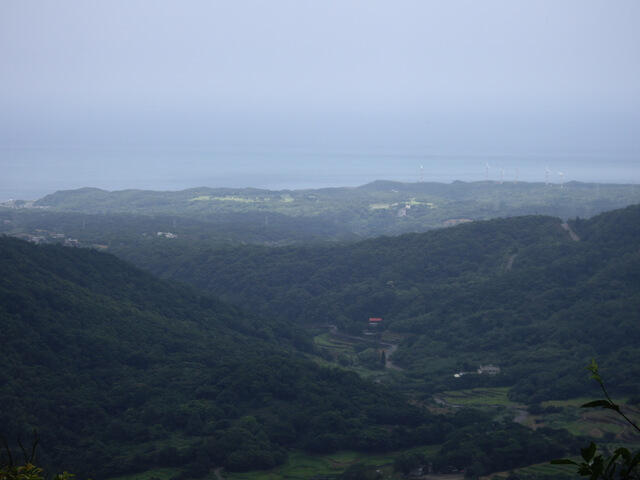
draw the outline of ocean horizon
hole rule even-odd
[[[273,190],[291,190],[339,187],[355,187],[379,180],[388,180],[409,183],[418,181],[445,183],[456,181],[470,182],[488,180],[498,182],[547,182],[555,184],[572,182],[630,184],[640,184],[640,156],[627,154],[555,154],[512,153],[437,154],[414,151],[397,152],[347,151],[295,151],[211,149],[19,149],[0,149],[0,200],[35,200],[57,191],[91,187],[112,191],[130,189],[172,191],[201,187],[255,188]]]

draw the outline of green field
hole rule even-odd
[[[114,477],[108,480],[169,480],[180,473],[180,469],[174,468],[158,468],[143,472],[132,475],[127,475],[118,477]]]
[[[518,404],[508,399],[508,393],[511,387],[497,387],[495,388],[480,388],[451,391],[446,391],[437,396],[449,405],[488,405],[511,406],[517,406]]]
[[[291,454],[285,464],[271,470],[242,473],[223,473],[226,480],[270,480],[303,479],[314,477],[338,476],[351,465],[358,464],[363,464],[381,469],[384,473],[386,478],[401,478],[401,475],[394,475],[391,465],[395,456],[399,453],[375,455],[352,452],[344,452],[327,455],[312,455],[299,452]],[[431,451],[433,447],[423,449]]]
[[[544,407],[550,406],[563,407],[573,407],[578,408],[582,405],[587,403],[593,401],[593,397],[578,397],[573,399],[563,400],[555,400],[542,402],[541,405]]]
[[[544,425],[553,428],[563,428],[575,435],[582,435],[594,438],[599,438],[607,434],[612,435],[619,441],[638,443],[638,437],[624,420],[624,419],[611,410],[595,409],[566,408],[562,413],[549,415],[544,417]],[[631,413],[631,417],[636,417],[637,410],[627,406],[627,413]]]
[[[523,476],[523,477],[540,478],[546,475],[556,475],[561,474],[570,475],[575,473],[575,467],[564,465],[552,465],[549,463],[541,463],[514,470]],[[505,478],[509,476],[511,472],[498,472],[481,478],[481,480],[489,480],[497,476]]]
[[[332,337],[330,333],[325,333],[314,337],[314,341],[317,346],[324,349],[329,350],[335,353],[353,353],[353,343],[349,342],[345,340],[338,340]]]

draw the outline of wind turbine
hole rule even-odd
[[[517,166],[516,170],[516,174],[515,181],[514,183],[517,184],[519,179],[519,169]]]
[[[502,184],[503,183],[504,169],[501,169],[500,174],[500,184]]]
[[[548,188],[549,184],[549,173],[550,171],[548,167],[546,167],[546,175],[545,184]]]
[[[486,163],[486,181],[488,181],[489,171],[490,166],[488,165],[490,164]]]
[[[563,187],[563,179],[564,175],[563,172],[558,172],[559,176],[560,174],[561,184],[561,190]]]
[[[420,168],[420,183],[424,182],[423,181],[423,166],[421,163]]]

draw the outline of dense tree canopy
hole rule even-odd
[[[576,444],[571,436],[544,428],[534,431],[464,410],[453,416],[437,416],[407,401],[406,397],[342,369],[322,367],[310,359],[317,351],[301,325],[328,323],[358,335],[369,317],[384,317],[379,329],[402,340],[392,360],[403,369],[415,394],[483,385],[510,385],[512,399],[532,403],[584,393],[586,386],[576,374],[591,356],[599,358],[619,392],[638,394],[640,286],[640,207],[636,206],[569,223],[581,241],[573,241],[557,217],[531,216],[469,223],[449,229],[341,244],[272,246],[240,245],[214,233],[228,224],[201,218],[141,217],[128,214],[83,216],[43,211],[24,216],[12,211],[6,230],[29,216],[31,228],[72,224],[98,244],[104,229],[126,225],[127,236],[113,235],[109,250],[154,273],[147,273],[111,255],[85,249],[33,245],[11,238],[0,238],[0,324],[3,366],[0,370],[0,433],[13,440],[37,427],[42,439],[42,457],[47,470],[68,470],[98,479],[160,466],[180,466],[184,479],[202,476],[215,464],[234,470],[265,468],[282,463],[292,447],[318,453],[348,448],[366,451],[391,451],[417,445],[442,444],[438,458],[429,459],[439,471],[465,467],[473,476],[559,456]],[[160,225],[181,225],[191,236],[171,240],[141,232],[158,230]],[[455,372],[474,370],[481,363],[499,363],[502,374],[453,376]],[[283,216],[275,242],[289,242],[290,217]],[[380,367],[378,350],[364,347],[358,356]],[[235,231],[240,238],[249,231],[244,223]],[[256,226],[254,239],[265,239]],[[154,274],[185,283],[157,279]],[[200,234],[206,241],[191,241]]]
[[[284,461],[290,448],[301,448],[311,452],[325,452],[348,448],[371,452],[396,450],[418,445],[443,443],[450,445],[443,453],[455,455],[455,428],[465,424],[476,434],[481,418],[436,416],[427,410],[408,403],[405,397],[345,370],[323,367],[304,358],[301,352],[313,350],[294,324],[248,315],[216,299],[185,286],[159,280],[110,255],[90,250],[50,246],[36,246],[11,238],[0,238],[0,321],[4,365],[0,373],[0,420],[5,438],[18,439],[36,427],[42,439],[41,459],[47,470],[60,471],[64,469],[93,478],[111,477],[161,466],[180,466],[183,478],[201,477],[213,466],[224,466],[230,470],[247,470],[271,467]],[[530,432],[529,437],[545,441],[541,434]],[[540,458],[552,452],[545,449]]]
[[[3,333],[3,367],[0,371],[0,423],[6,438],[15,439],[36,427],[40,433],[44,463],[96,478],[125,473],[160,465],[175,465],[202,472],[212,465],[223,465],[230,469],[266,468],[282,462],[293,445],[315,451],[348,447],[388,450],[426,441],[416,432],[423,427],[444,434],[443,421],[408,403],[403,397],[359,378],[356,374],[319,366],[303,358],[299,350],[312,348],[295,325],[253,317],[193,289],[159,280],[119,260],[94,251],[53,246],[37,247],[12,238],[0,238],[0,329]]]
[[[91,188],[57,192],[37,201],[36,206],[50,210],[91,214],[128,214],[185,217],[215,224],[221,228],[217,236],[246,241],[296,241],[313,238],[347,239],[425,231],[468,219],[475,220],[536,214],[554,215],[563,218],[579,216],[590,217],[601,212],[640,202],[640,192],[632,185],[567,183],[563,189],[551,188],[543,183],[454,182],[449,184],[431,182],[409,183],[377,181],[357,188],[344,187],[309,190],[287,190],[277,191],[248,188],[196,188],[174,192],[128,190],[112,192]]]
[[[575,375],[592,356],[605,359],[613,379],[622,391],[637,394],[637,384],[629,380],[639,373],[640,354],[635,347],[638,341],[640,242],[640,207],[634,206],[585,220],[579,219],[569,222],[581,241],[573,241],[558,218],[534,216],[476,222],[445,230],[369,240],[349,245],[269,247],[251,246],[198,247],[194,245],[169,254],[164,248],[127,247],[115,250],[122,256],[162,275],[187,282],[269,317],[282,317],[297,323],[329,323],[358,334],[370,316],[385,318],[380,327],[406,336],[393,359],[413,377],[427,379],[426,388],[432,390],[499,382],[504,385],[515,385],[514,398],[535,403],[551,396],[562,398],[586,392],[587,387]],[[475,370],[480,363],[496,363],[503,367],[499,381],[468,377],[453,380],[453,372]]]

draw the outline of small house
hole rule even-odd
[[[479,369],[478,370],[478,374],[484,374],[495,375],[500,374],[501,370],[499,366],[491,365],[493,364],[490,364],[486,365],[480,365]]]

